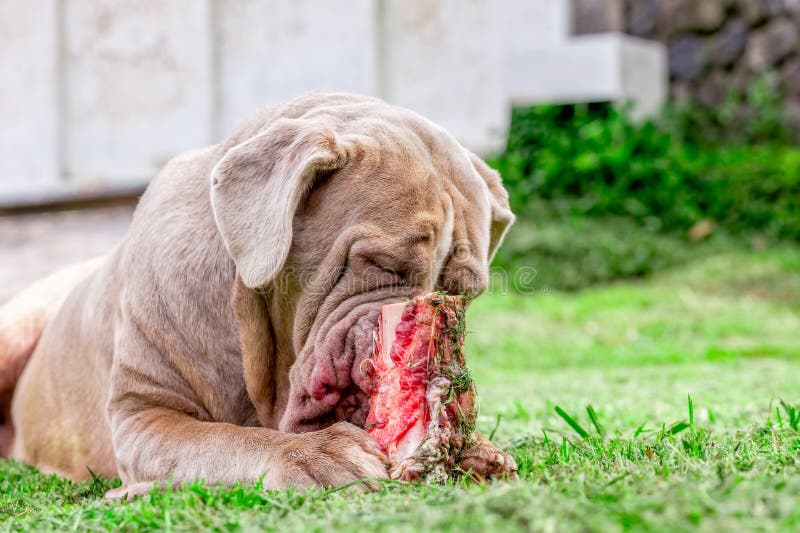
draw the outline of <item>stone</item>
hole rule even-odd
[[[740,8],[741,11],[751,26],[759,25],[769,19],[780,15],[787,11],[797,0],[739,0]]]
[[[784,103],[783,108],[783,121],[792,133],[792,141],[796,143],[800,142],[800,96],[789,97]]]
[[[714,221],[709,219],[702,219],[693,225],[687,233],[688,239],[694,242],[704,239],[713,233],[715,226]]]
[[[729,87],[727,77],[721,72],[716,70],[704,78],[697,89],[697,97],[700,102],[705,105],[711,107],[717,106],[723,103],[728,93]]]
[[[669,69],[670,75],[680,80],[687,81],[692,81],[697,79],[703,71],[704,65],[704,47],[701,39],[693,36],[678,37],[670,44],[669,51]]]
[[[765,5],[763,0],[739,0],[739,8],[749,25],[754,26],[761,24],[766,19],[767,13],[766,15]]]
[[[725,20],[725,5],[719,0],[662,0],[660,4],[659,17],[659,27],[667,33],[672,35],[687,32],[710,32],[719,29]]]
[[[780,71],[780,80],[784,90],[789,96],[800,97],[800,57],[793,57],[785,62]]]
[[[627,0],[626,5],[627,13],[626,11],[627,25],[626,30],[629,34],[642,37],[650,37],[657,33],[659,4],[658,0]]]
[[[781,15],[787,12],[789,4],[793,1],[791,0],[761,0],[767,18],[773,18]]]
[[[728,76],[728,82],[731,89],[742,91],[746,91],[752,82],[753,78],[752,73],[747,65],[746,61],[739,61],[734,64]]]
[[[615,32],[622,32],[625,26],[622,0],[573,0],[573,35]]]
[[[710,59],[713,64],[720,66],[729,66],[739,59],[746,47],[749,34],[749,28],[743,19],[737,18],[728,21],[719,33],[713,38],[712,51]]]
[[[692,86],[688,82],[674,81],[670,85],[670,98],[672,101],[686,103],[684,102],[692,101],[694,96]]]
[[[784,58],[797,47],[800,37],[796,25],[787,19],[777,19],[767,25],[762,29],[754,33],[749,42],[746,53],[748,66],[755,72],[761,72],[768,69]]]

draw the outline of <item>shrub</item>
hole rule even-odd
[[[732,145],[700,145],[688,142],[675,142],[668,129],[654,122],[634,125],[624,113],[608,106],[545,106],[514,110],[506,152],[492,161],[504,177],[514,210],[523,218],[535,218],[543,200],[550,202],[563,214],[578,216],[626,216],[649,228],[667,232],[684,231],[701,220],[711,218],[734,233],[763,232],[772,237],[800,240],[800,150],[790,146],[767,144],[756,146]]]
[[[703,169],[705,184],[705,215],[738,233],[760,232],[772,237],[786,238],[800,242],[800,150],[786,146],[757,146],[753,147],[729,147],[712,151],[707,155]]]
[[[755,234],[769,238],[800,241],[800,150],[786,143],[787,135],[774,112],[751,123],[737,134],[720,131],[741,119],[724,110],[699,116],[689,108],[667,110],[658,120],[638,124],[629,120],[626,112],[607,104],[567,106],[540,106],[514,109],[506,151],[490,161],[503,175],[512,206],[521,221],[499,254],[498,263],[510,268],[523,264],[535,266],[544,277],[558,270],[548,281],[552,286],[569,289],[622,277],[641,276],[688,258],[699,247],[687,240],[687,230],[707,219],[722,233],[742,239]],[[774,139],[769,136],[770,124],[777,128]],[[706,138],[697,132],[704,129],[710,132]]]

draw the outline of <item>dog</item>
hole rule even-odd
[[[341,93],[313,93],[254,113],[225,142],[181,155],[169,162],[142,195],[126,237],[107,257],[73,268],[71,275],[38,287],[52,298],[26,307],[24,292],[0,314],[0,384],[13,399],[5,425],[6,455],[77,481],[93,473],[122,479],[123,485],[108,496],[136,495],[168,480],[175,484],[198,479],[211,483],[262,482],[265,488],[342,486],[360,479],[387,477],[386,457],[363,429],[369,403],[360,363],[369,355],[380,306],[434,290],[475,297],[487,288],[489,263],[514,217],[499,175],[437,125],[412,112],[374,98]],[[514,460],[479,435],[476,445],[464,453],[461,466],[483,478],[515,474]]]

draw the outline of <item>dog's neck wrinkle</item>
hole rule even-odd
[[[286,408],[291,387],[289,373],[296,359],[292,334],[296,307],[296,302],[290,301],[285,294],[282,294],[273,288],[268,296],[264,297],[268,319],[268,326],[272,335],[273,345],[273,366],[271,371],[272,403],[269,423],[268,427],[277,428]]]
[[[238,276],[233,290],[232,303],[238,327],[244,378],[247,393],[256,411],[258,420],[263,427],[276,428],[279,420],[282,395],[287,394],[280,389],[285,380],[281,378],[281,372],[288,373],[288,369],[283,369],[281,363],[286,359],[279,346],[279,335],[274,326],[269,304],[271,291],[265,294],[246,288]]]

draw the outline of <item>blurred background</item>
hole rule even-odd
[[[502,172],[519,220],[494,265],[509,274],[506,285],[517,292],[571,291],[624,279],[639,279],[697,259],[737,251],[755,252],[794,246],[800,236],[800,150],[794,147],[800,133],[800,0],[350,0],[335,3],[322,0],[40,0],[34,8],[24,0],[0,0],[0,265],[0,301],[30,281],[70,261],[105,252],[124,233],[136,198],[162,165],[180,151],[221,141],[251,110],[315,89],[339,89],[376,95],[420,112],[441,124]],[[758,288],[798,303],[796,291],[781,287]]]

